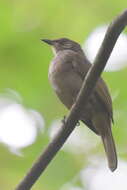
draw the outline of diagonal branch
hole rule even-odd
[[[90,69],[84,81],[81,89],[79,93],[75,104],[70,111],[65,123],[60,128],[59,132],[49,144],[47,147],[37,160],[21,182],[19,184],[15,190],[30,190],[31,188],[51,161],[63,145],[71,133],[74,129],[79,119],[80,114],[80,110],[86,105],[91,94],[95,86],[97,81],[101,74],[112,51],[117,40],[120,34],[123,30],[127,24],[127,8],[123,13],[116,18],[110,25],[105,36],[104,40],[98,53],[96,57],[93,65]]]

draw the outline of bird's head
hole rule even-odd
[[[59,39],[52,40],[46,39],[44,39],[40,40],[52,46],[56,53],[59,51],[68,50],[77,51],[75,52],[82,51],[81,48],[80,44],[79,44],[76,42],[66,38],[61,38]]]

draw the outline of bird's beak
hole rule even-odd
[[[50,45],[53,45],[53,40],[46,39],[42,39],[40,40]]]

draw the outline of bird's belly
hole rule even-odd
[[[53,72],[51,76],[49,73],[49,79],[53,88],[55,91],[57,95],[63,104],[69,109],[70,109],[75,101],[79,91],[82,85],[82,80],[75,72],[71,71],[72,72],[67,72],[63,74],[63,72],[54,72],[54,75]],[[98,105],[98,103],[96,99],[95,94],[93,93],[90,98],[86,106],[83,108],[81,116],[81,119],[86,120],[91,120],[91,119],[96,112],[100,109],[97,105]]]

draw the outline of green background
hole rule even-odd
[[[45,120],[47,129],[52,121],[57,118],[61,118],[67,114],[67,110],[59,102],[51,88],[47,76],[49,63],[53,56],[51,50],[46,44],[42,44],[40,40],[42,38],[51,38],[68,37],[82,44],[87,38],[91,31],[95,29],[96,27],[109,22],[117,15],[126,8],[126,0],[117,1],[115,0],[94,0],[96,1],[88,0],[36,0],[21,0],[1,0],[0,3],[0,80],[0,92],[2,93],[7,87],[16,91],[23,97],[23,103],[26,107],[34,109],[40,112],[43,116]],[[1,143],[0,148],[0,190],[7,190],[14,189],[18,183],[31,166],[44,147],[48,144],[49,139],[46,131],[43,135],[39,135],[36,142],[23,150],[24,157],[19,157],[11,153]],[[33,188],[33,190],[59,190],[62,185],[70,180],[81,170],[85,163],[84,155],[74,155],[68,152],[61,151],[56,157],[47,169],[45,173],[40,178]],[[123,148],[127,146],[126,138],[127,132],[126,121],[127,103],[127,92],[126,87],[127,73],[127,69],[116,72],[104,73],[103,75],[105,80],[110,88],[112,94],[119,90],[120,93],[113,103],[114,107],[115,126],[113,129],[114,136],[116,140],[118,149],[119,157],[123,158],[127,161],[127,152],[121,153]],[[99,150],[95,150],[92,154],[96,154]],[[79,186],[81,182],[77,182]]]

